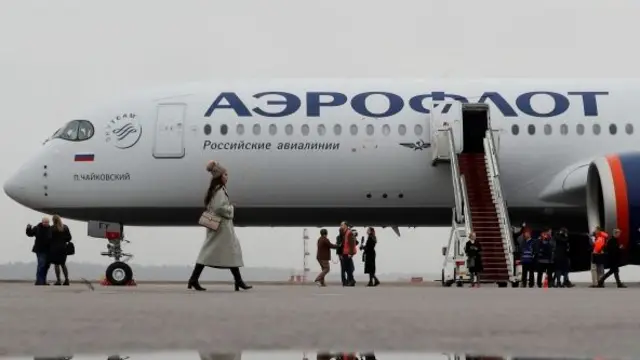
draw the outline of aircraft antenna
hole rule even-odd
[[[303,234],[303,251],[304,249],[303,258],[303,271],[302,282],[305,283],[307,282],[307,277],[310,270],[308,263],[308,256],[310,255],[308,245],[309,240],[308,229],[304,227]]]

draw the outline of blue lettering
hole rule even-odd
[[[252,116],[249,110],[236,93],[232,92],[223,92],[215,99],[206,112],[204,116],[209,118],[216,109],[233,109],[239,117],[243,117]],[[227,104],[221,104],[223,100],[226,100]]]
[[[518,116],[516,112],[513,108],[507,101],[504,97],[497,92],[486,92],[479,98],[478,102],[482,103],[486,103],[487,100],[491,100],[491,101],[505,117],[516,117]]]
[[[347,96],[341,93],[337,92],[307,92],[306,96],[307,106],[307,117],[316,117],[320,116],[320,106],[339,106],[344,105],[347,101]],[[333,100],[326,102],[321,102],[320,97],[322,96],[330,96]]]
[[[538,118],[548,118],[558,116],[567,112],[571,105],[570,96],[579,96],[582,101],[583,116],[594,117],[599,115],[598,102],[598,96],[610,95],[605,91],[572,91],[563,94],[549,91],[535,91],[518,94],[514,102],[508,100],[501,93],[494,91],[484,91],[478,99],[479,103],[490,103],[505,117],[518,117],[519,113]],[[269,91],[251,95],[256,99],[271,96],[277,97],[266,100],[266,106],[255,106],[251,111],[235,92],[223,92],[219,94],[203,115],[210,118],[217,109],[232,109],[238,117],[249,117],[255,114],[264,117],[277,118],[293,115],[299,111],[302,106],[302,98],[289,92]],[[362,116],[372,118],[382,118],[394,116],[402,111],[405,106],[405,100],[399,95],[389,92],[376,91],[353,94],[350,101],[351,109]],[[349,102],[349,96],[340,92],[330,91],[305,92],[306,106],[305,112],[307,117],[319,117],[323,107],[341,107]],[[415,95],[408,98],[407,105],[412,111],[422,114],[430,114],[428,102],[458,101],[464,103],[469,103],[469,99],[462,95],[438,91]],[[546,96],[553,100],[553,108],[547,112],[540,112],[532,108],[532,99],[536,96]],[[384,111],[372,112],[367,105],[367,99],[373,95],[385,97],[388,101],[388,106]],[[281,104],[282,109],[278,111],[267,107]],[[447,113],[451,106],[441,108],[441,113]],[[440,106],[436,103],[434,107]]]
[[[354,96],[351,101],[351,105],[354,111],[363,116],[374,118],[381,118],[393,116],[400,112],[404,106],[404,100],[398,95],[387,92],[367,92],[365,93],[361,93]],[[366,99],[372,95],[384,95],[389,101],[389,105],[387,110],[381,113],[374,113],[368,110],[366,106]]]
[[[610,92],[590,92],[586,91],[580,92],[568,92],[568,95],[578,95],[582,96],[583,104],[584,116],[598,116],[598,108],[597,104],[596,95],[608,95]]]
[[[290,115],[294,113],[300,109],[301,103],[300,99],[296,96],[292,94],[284,92],[264,92],[253,95],[253,97],[258,99],[264,96],[269,95],[278,95],[284,98],[284,100],[267,100],[267,105],[286,105],[280,112],[273,113],[267,112],[263,110],[258,107],[252,109],[255,113],[261,116],[268,117],[282,117]]]
[[[539,91],[537,92],[532,92],[524,93],[517,97],[516,102],[516,106],[524,113],[530,116],[537,117],[554,117],[562,114],[568,110],[570,104],[568,98],[560,94],[552,92]],[[540,113],[534,110],[531,105],[531,99],[536,95],[548,95],[553,99],[554,103],[553,109],[547,113]]]

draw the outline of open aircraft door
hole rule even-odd
[[[450,154],[447,134],[438,130],[445,129],[448,125],[452,128],[455,153],[457,154],[461,153],[463,148],[462,123],[462,103],[458,101],[433,101],[430,106],[429,127],[430,137],[432,152],[432,162],[445,160],[450,161]]]

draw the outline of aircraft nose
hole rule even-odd
[[[7,196],[21,205],[31,208],[40,200],[38,194],[42,191],[38,184],[38,179],[31,166],[24,166],[6,180],[3,186],[4,191]]]
[[[3,188],[6,195],[13,200],[19,203],[24,205],[27,199],[27,190],[25,184],[21,180],[20,171],[14,174],[4,183]]]

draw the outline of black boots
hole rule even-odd
[[[196,264],[194,267],[193,272],[189,280],[188,285],[188,289],[194,289],[197,291],[205,291],[206,289],[201,286],[198,281],[201,274],[205,266],[202,264]],[[245,284],[242,278],[238,267],[230,268],[230,269],[235,281],[234,285],[235,291],[239,291],[240,289],[247,290],[253,287]]]
[[[233,267],[235,268],[230,268],[230,270],[234,278],[235,283],[234,285],[235,291],[239,291],[240,289],[247,290],[251,289],[253,287],[245,284],[242,278],[238,267]]]
[[[207,289],[202,287],[201,287],[198,280],[204,268],[204,264],[196,264],[194,267],[192,274],[188,282],[188,289],[194,289],[197,291],[204,291]]]

